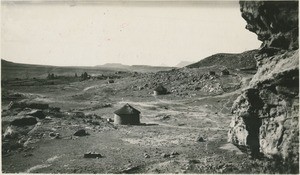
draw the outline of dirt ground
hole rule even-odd
[[[189,91],[186,96],[171,94],[153,97],[151,89],[136,90],[128,87],[141,80],[133,77],[119,79],[114,84],[109,84],[104,80],[90,80],[82,82],[70,82],[63,84],[38,86],[34,85],[24,86],[12,84],[2,84],[2,134],[4,133],[12,115],[11,110],[5,110],[10,101],[25,101],[49,104],[52,107],[57,107],[61,108],[60,116],[49,115],[49,120],[41,119],[23,137],[26,141],[26,146],[16,149],[12,149],[2,153],[2,172],[7,173],[267,173],[271,171],[262,160],[251,160],[248,155],[242,152],[233,145],[227,142],[227,133],[231,117],[230,110],[232,103],[243,88],[235,88],[230,91],[219,94],[204,96],[191,96]],[[115,125],[106,119],[113,119],[113,112],[128,103],[141,112],[141,125]],[[102,158],[84,158],[84,153],[95,152],[102,154]],[[78,137],[73,135],[78,129],[85,129],[90,135]],[[69,115],[75,112],[83,112],[85,117],[76,117]],[[57,133],[61,136],[57,138],[50,137],[49,133]],[[13,94],[18,94],[17,98],[10,98]],[[233,81],[241,81],[246,79],[238,79]],[[10,141],[2,138],[2,142]],[[199,136],[204,139],[199,141]]]

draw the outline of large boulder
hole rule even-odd
[[[168,93],[168,91],[164,86],[160,84],[160,85],[157,86],[154,90],[154,95],[164,95]]]
[[[9,106],[8,104],[8,109],[13,109],[18,108],[23,109],[27,108],[36,109],[40,109],[42,110],[47,109],[49,108],[49,104],[38,103],[30,102],[10,102]]]
[[[257,34],[259,39],[264,42],[261,47],[260,54],[256,56],[258,70],[250,82],[248,86],[236,100],[233,105],[232,110],[233,115],[228,134],[228,140],[232,143],[245,150],[249,150],[253,156],[263,155],[270,158],[282,161],[288,166],[284,167],[290,170],[286,173],[295,173],[299,172],[299,126],[298,122],[299,114],[299,58],[298,47],[298,1],[280,2],[274,1],[270,2],[258,1],[240,1],[242,16],[247,22],[247,29]]]
[[[74,136],[86,136],[90,135],[85,129],[81,129],[77,131],[74,133]]]
[[[18,126],[23,127],[21,126],[35,125],[37,123],[37,119],[35,117],[29,116],[21,116],[17,117],[9,123],[11,124],[9,125]]]
[[[46,116],[42,110],[34,110],[28,113],[27,114],[27,115],[39,118],[40,119],[44,119]]]
[[[9,138],[17,138],[18,134],[19,134],[17,130],[16,130],[14,126],[8,126],[5,131],[3,135],[3,136],[4,139]]]

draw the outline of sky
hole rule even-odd
[[[10,61],[21,63],[39,64],[63,66],[93,66],[108,63],[120,63],[130,65],[149,65],[158,66],[162,65],[173,66],[182,61],[198,61],[208,56],[218,53],[239,53],[244,51],[258,48],[261,43],[255,34],[245,29],[246,23],[240,14],[238,2],[198,3],[189,2],[185,3],[158,2],[148,3],[107,3],[77,3],[73,1],[69,3],[2,3],[1,12],[1,58]]]

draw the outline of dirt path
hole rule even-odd
[[[142,109],[145,114],[143,116],[143,122],[147,123],[156,124],[157,124],[164,127],[169,127],[181,129],[189,129],[202,131],[205,130],[226,130],[219,125],[223,125],[217,120],[213,118],[218,118],[221,116],[214,116],[209,118],[207,117],[202,117],[200,116],[205,116],[205,114],[211,114],[216,113],[204,107],[198,106],[195,111],[192,112],[188,110],[190,108],[186,104],[181,101],[165,100],[166,99],[163,100],[154,101],[148,102],[144,102],[122,101],[118,103],[120,104],[124,104],[128,103],[133,105],[140,109]],[[202,119],[213,123],[217,126],[206,128],[208,127],[179,126],[178,123],[172,124],[167,123],[156,120],[154,120],[156,114],[157,115],[171,115],[183,115],[187,118],[191,117],[190,118],[190,120],[195,119],[201,120]],[[163,106],[164,105],[168,105],[167,109],[158,110],[154,111],[148,109],[152,107],[155,108],[159,108],[159,106]],[[170,108],[173,106],[171,105],[176,105],[176,109],[174,108]],[[223,114],[218,114],[221,115]]]
[[[162,122],[152,120],[148,118],[143,118],[143,122],[153,124],[159,124],[157,125],[170,128],[185,129],[197,130],[201,131],[206,130],[206,131],[211,130],[225,130],[218,127],[212,128],[211,127],[209,128],[191,127],[193,126],[181,126],[169,124]]]

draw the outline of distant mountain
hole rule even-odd
[[[217,65],[224,66],[228,68],[237,69],[252,69],[256,68],[256,62],[254,58],[255,54],[259,53],[258,52],[258,50],[252,50],[237,54],[223,53],[216,54],[203,59],[193,64],[191,64],[185,67],[192,68],[207,67]]]
[[[174,66],[176,67],[180,67],[178,68],[184,67],[188,65],[192,64],[195,62],[186,61],[182,61],[180,62],[176,65]]]
[[[20,78],[18,79],[31,78],[46,78],[49,73],[54,73],[55,75],[74,76],[76,72],[79,75],[84,72],[86,72],[91,75],[97,75],[106,73],[113,73],[113,75],[116,71],[141,72],[154,72],[171,70],[174,67],[159,67],[143,65],[135,65],[131,66],[118,63],[109,63],[104,65],[98,66],[60,66],[38,65],[30,64],[16,63],[8,61],[1,59],[1,80],[13,79]]]
[[[106,68],[115,69],[126,71],[146,72],[155,72],[159,71],[170,70],[174,68],[174,67],[163,66],[159,66],[141,65],[126,65],[119,63],[108,63],[101,65],[97,65],[96,67]]]
[[[107,63],[102,65],[98,65],[95,67],[101,67],[110,68],[114,68],[127,69],[131,66],[127,65],[124,65],[120,63]]]

